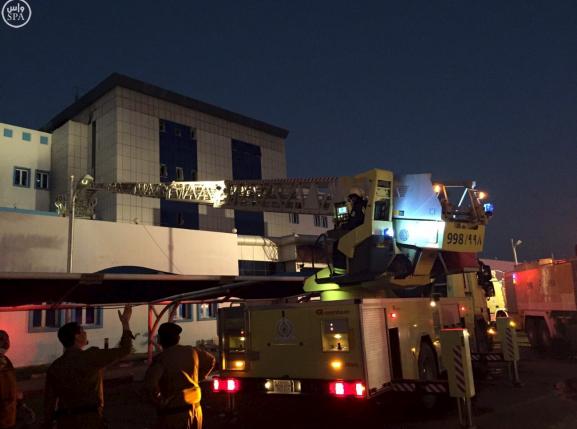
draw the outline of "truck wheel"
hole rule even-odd
[[[539,333],[540,343],[541,347],[545,350],[550,350],[551,348],[552,340],[551,335],[549,331],[549,329],[544,319],[540,319],[538,324],[539,328]]]
[[[436,354],[431,345],[424,340],[421,344],[418,360],[419,380],[428,381],[439,380],[439,373],[437,363]],[[437,404],[438,397],[435,395],[422,395],[421,402],[425,409],[430,410]]]
[[[537,349],[541,348],[540,338],[538,330],[537,322],[533,317],[528,317],[525,321],[525,330],[530,344],[533,349]]]

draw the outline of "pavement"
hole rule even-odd
[[[444,399],[434,411],[422,410],[416,397],[395,395],[383,397],[378,403],[368,404],[364,401],[352,401],[334,400],[321,403],[302,397],[270,397],[248,398],[237,395],[238,414],[224,415],[226,396],[212,393],[207,385],[203,390],[203,405],[205,417],[205,429],[243,429],[265,427],[302,429],[335,426],[350,426],[358,428],[401,429],[450,429],[459,427],[455,399]],[[515,387],[511,382],[505,364],[493,364],[488,377],[476,385],[477,394],[472,403],[474,425],[479,429],[575,429],[577,425],[577,360],[570,358],[563,359],[544,356],[523,347],[519,368],[522,387]],[[142,395],[142,380],[147,367],[146,361],[142,359],[121,362],[105,371],[105,412],[110,424],[109,428],[142,429],[150,427],[155,417],[154,410],[147,404]],[[39,414],[42,407],[42,394],[45,377],[41,374],[19,382],[29,406]]]

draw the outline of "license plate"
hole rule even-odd
[[[270,384],[270,389],[269,387],[268,393],[275,394],[301,394],[301,385],[300,381],[296,380],[267,380]]]

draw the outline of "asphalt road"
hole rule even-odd
[[[239,412],[237,416],[223,416],[224,398],[205,389],[202,394],[205,413],[205,429],[243,428],[326,428],[335,427],[405,429],[443,429],[459,427],[454,400],[442,401],[435,411],[428,412],[421,409],[416,397],[383,396],[380,404],[369,404],[363,401],[346,401],[338,400],[327,403],[319,403],[304,397],[268,397],[250,402],[239,400]],[[577,429],[577,359],[543,357],[524,348],[520,365],[521,387],[514,387],[508,379],[505,368],[495,366],[491,372],[490,378],[477,384],[477,395],[473,402],[473,422],[479,429],[508,429],[512,428],[535,429]],[[111,428],[141,429],[151,427],[154,420],[154,411],[144,403],[140,395],[141,383],[110,383],[105,387],[106,413]],[[27,401],[35,410],[40,411],[42,404],[41,394],[29,396]]]

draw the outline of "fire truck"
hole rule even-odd
[[[325,267],[305,281],[302,295],[271,301],[244,302],[220,309],[218,319],[221,377],[214,379],[213,391],[298,395],[309,394],[371,398],[390,390],[444,393],[447,389],[441,378],[446,366],[441,360],[440,330],[448,328],[467,328],[475,351],[487,351],[485,336],[488,317],[485,298],[491,295],[491,283],[474,255],[483,249],[486,225],[493,211],[492,205],[485,202],[486,194],[476,189],[475,182],[457,183],[432,182],[430,174],[396,175],[388,170],[374,169],[355,176],[311,179],[235,180],[200,182],[90,184],[83,198],[88,207],[95,191],[102,191],[211,205],[217,207],[250,211],[312,214],[333,216],[335,229],[327,232],[324,242],[328,243]],[[361,222],[353,228],[344,228],[352,217],[350,202],[353,193],[362,200]],[[347,268],[338,271],[330,257],[338,253],[345,258]]]
[[[577,259],[556,260],[550,258],[516,265],[514,271],[505,273],[505,287],[508,309],[517,322],[519,328],[525,330],[531,346],[538,349],[550,349],[554,345],[564,347],[570,346],[574,351],[577,347]]]

